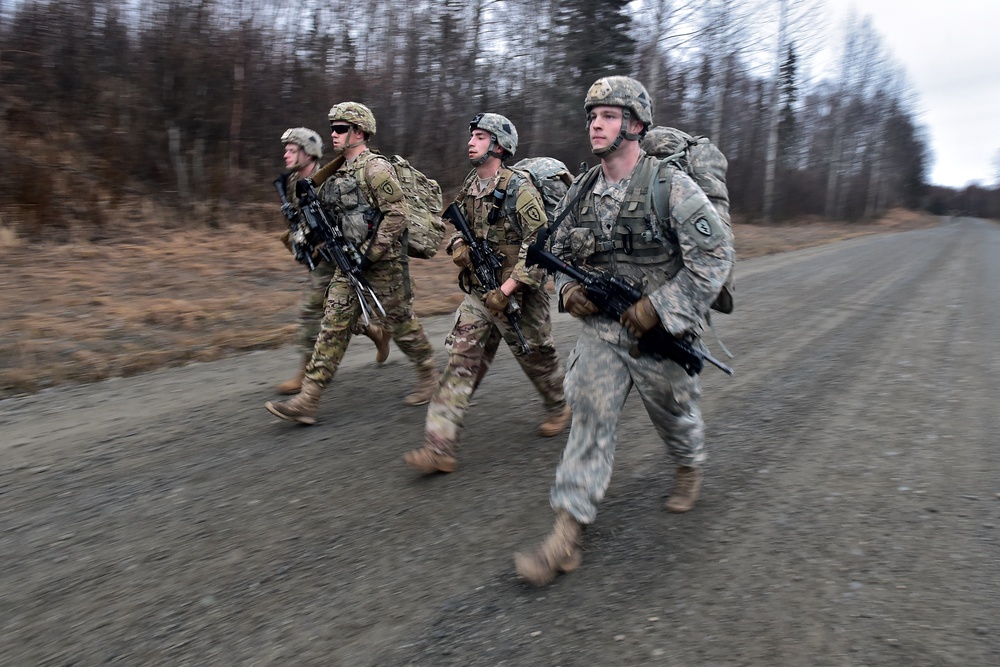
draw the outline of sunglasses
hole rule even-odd
[[[344,134],[350,131],[351,127],[350,125],[335,125],[331,124],[330,128],[332,133],[340,134]]]

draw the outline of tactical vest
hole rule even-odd
[[[367,152],[362,154],[352,163],[334,173],[323,185],[320,192],[321,199],[331,212],[339,218],[344,235],[358,247],[374,234],[383,217],[383,212],[371,205],[365,182],[365,169],[369,160],[380,156],[372,152]]]
[[[484,238],[503,256],[500,281],[506,278],[516,265],[523,238],[521,226],[517,219],[515,207],[518,189],[523,182],[522,177],[506,167],[501,167],[499,179],[492,195],[482,198],[485,206],[486,220],[482,219],[482,215],[474,215],[476,197],[470,193],[470,188],[474,175],[471,174],[458,198],[463,204],[463,211],[469,221],[472,231],[480,238]]]
[[[605,237],[594,207],[593,192],[583,197],[578,208],[576,226],[592,230],[596,240],[595,251],[586,262],[597,268],[609,268],[613,273],[641,279],[641,271],[628,269],[630,265],[649,268],[654,265],[663,270],[667,281],[682,269],[682,257],[676,235],[671,228],[669,216],[662,214],[658,221],[653,214],[652,193],[656,180],[673,178],[673,170],[655,158],[646,155],[634,171],[610,237]],[[600,168],[598,164],[578,182],[584,186],[592,188]],[[566,195],[569,200],[577,193],[571,192]]]

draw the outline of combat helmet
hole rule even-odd
[[[598,79],[588,90],[585,100],[585,110],[588,115],[588,128],[590,123],[589,114],[595,106],[615,106],[623,108],[622,126],[618,136],[613,144],[605,149],[595,150],[595,154],[601,156],[614,152],[620,145],[622,140],[641,141],[652,122],[652,102],[646,89],[638,80],[624,76],[610,76]],[[628,134],[627,129],[628,120],[633,117],[637,119],[643,124],[643,129],[637,134]]]
[[[376,123],[375,118],[371,110],[366,106],[357,102],[350,101],[336,104],[330,110],[328,116],[329,121],[343,121],[355,126],[370,137],[376,135]]]
[[[491,135],[491,142],[487,151],[482,157],[472,161],[474,167],[482,164],[490,157],[496,157],[502,160],[515,154],[518,143],[518,136],[516,128],[512,122],[504,116],[493,113],[481,113],[473,117],[469,125],[470,134],[477,129],[487,132]],[[497,144],[506,151],[506,155],[495,150]]]
[[[323,142],[319,134],[309,128],[303,127],[285,129],[281,137],[281,141],[282,145],[292,143],[300,146],[305,153],[317,159],[322,158],[323,152]]]

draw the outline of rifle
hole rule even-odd
[[[366,326],[374,315],[369,305],[369,300],[384,317],[386,313],[376,294],[362,274],[362,257],[355,246],[343,233],[339,220],[333,219],[320,201],[312,179],[306,178],[297,181],[296,188],[301,212],[309,230],[303,248],[311,270],[315,267],[312,258],[314,252],[341,272],[355,291],[361,307],[361,313]]]
[[[503,267],[501,261],[485,239],[477,240],[457,203],[453,202],[446,210],[443,215],[461,234],[469,250],[469,255],[472,265],[472,271],[485,292],[501,288],[495,273]],[[504,313],[512,329],[515,333],[525,354],[531,354],[532,350],[523,335],[518,323],[521,317],[521,310],[512,294]],[[466,278],[466,284],[462,284],[462,275],[466,275],[467,268],[460,276],[459,281],[461,288],[467,293],[471,293],[471,281]]]
[[[579,283],[584,289],[588,297],[603,314],[618,322],[627,309],[644,296],[638,288],[621,277],[604,271],[590,271],[567,264],[536,243],[528,247],[527,260],[528,266],[537,264],[550,271],[563,273]],[[689,375],[694,376],[702,371],[705,360],[729,375],[734,375],[734,370],[705,351],[673,336],[662,326],[656,326],[644,334],[638,341],[638,352],[659,359],[670,359],[682,367]]]
[[[281,202],[281,211],[288,221],[289,225],[289,241],[295,260],[306,265],[312,272],[316,267],[316,263],[313,258],[313,253],[305,234],[300,225],[298,213],[287,197],[287,186],[288,174],[281,174],[273,183]]]

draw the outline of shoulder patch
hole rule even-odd
[[[516,206],[516,210],[519,215],[528,222],[531,228],[536,228],[541,225],[546,223],[546,216],[538,195],[534,192],[534,188],[526,188],[522,187],[517,197]]]
[[[379,164],[379,160],[371,160],[366,166],[366,171],[365,175],[372,190],[389,203],[393,203],[403,198],[404,194],[402,188],[392,173],[391,165],[387,163]]]
[[[717,246],[725,240],[725,231],[719,217],[710,206],[701,210],[698,214],[687,219],[683,225],[687,233],[698,247],[704,250],[709,250]]]

